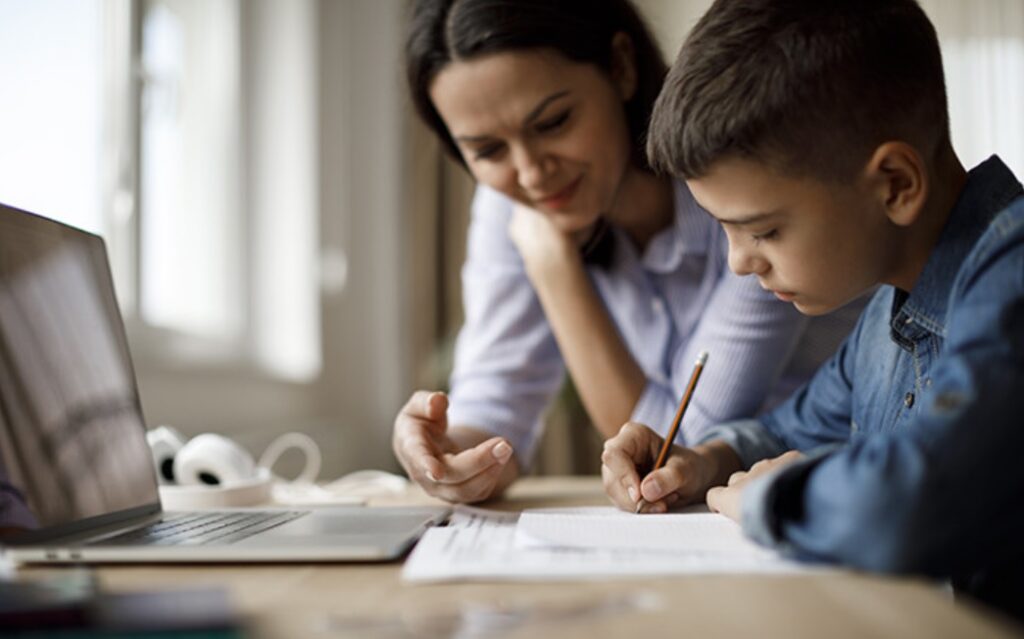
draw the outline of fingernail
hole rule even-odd
[[[627,492],[631,501],[636,502],[638,501],[638,497],[637,490],[631,486],[627,488]]]
[[[438,480],[434,474],[430,471],[427,471],[426,475],[427,477],[430,481],[437,482]]]
[[[507,459],[512,452],[511,448],[508,444],[504,442],[500,442],[492,448],[492,453],[494,457],[500,460]]]

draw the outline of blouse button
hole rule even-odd
[[[915,397],[913,393],[909,392],[905,395],[904,401],[905,405],[908,409],[912,407],[915,401]]]

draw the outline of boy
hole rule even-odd
[[[644,477],[660,447],[660,438],[645,426],[629,423],[605,446],[603,473],[606,490],[618,506],[632,510],[642,497],[658,513],[672,503],[706,499],[710,507],[738,521],[753,539],[805,559],[843,563],[863,569],[951,577],[955,587],[1024,617],[1024,476],[1024,292],[1024,199],[1021,184],[996,156],[966,173],[950,144],[941,58],[933,27],[914,0],[716,0],[684,45],[655,106],[648,150],[654,166],[685,178],[697,200],[725,226],[732,270],[749,275],[806,314],[826,313],[882,283],[842,349],[793,398],[758,419],[719,425],[692,448],[675,447],[666,467]]]

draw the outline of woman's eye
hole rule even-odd
[[[567,110],[547,120],[536,123],[536,131],[543,133],[550,132],[555,130],[562,126],[568,119],[570,115],[570,111]]]
[[[774,229],[760,234],[756,234],[751,236],[756,245],[764,241],[775,239],[778,235],[778,231]]]

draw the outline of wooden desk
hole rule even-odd
[[[96,572],[103,586],[112,590],[156,589],[172,587],[218,586],[227,588],[237,609],[251,621],[252,636],[272,638],[448,636],[443,634],[423,634],[425,621],[475,605],[506,605],[518,610],[559,611],[597,607],[588,614],[536,620],[499,635],[512,638],[561,637],[754,637],[893,637],[908,638],[971,637],[1020,637],[1022,629],[979,607],[953,602],[950,594],[925,581],[874,577],[852,573],[806,576],[692,576],[598,582],[529,583],[473,583],[407,586],[399,581],[400,563],[373,565],[185,566],[100,567]],[[607,505],[598,478],[527,478],[520,481],[503,501],[488,506],[506,509],[546,506]],[[653,604],[653,609],[613,609],[637,592]],[[431,500],[418,492],[409,496],[375,500],[374,504],[423,503]],[[384,620],[395,627],[356,627],[352,618]],[[26,574],[45,574],[55,569],[32,568]]]

